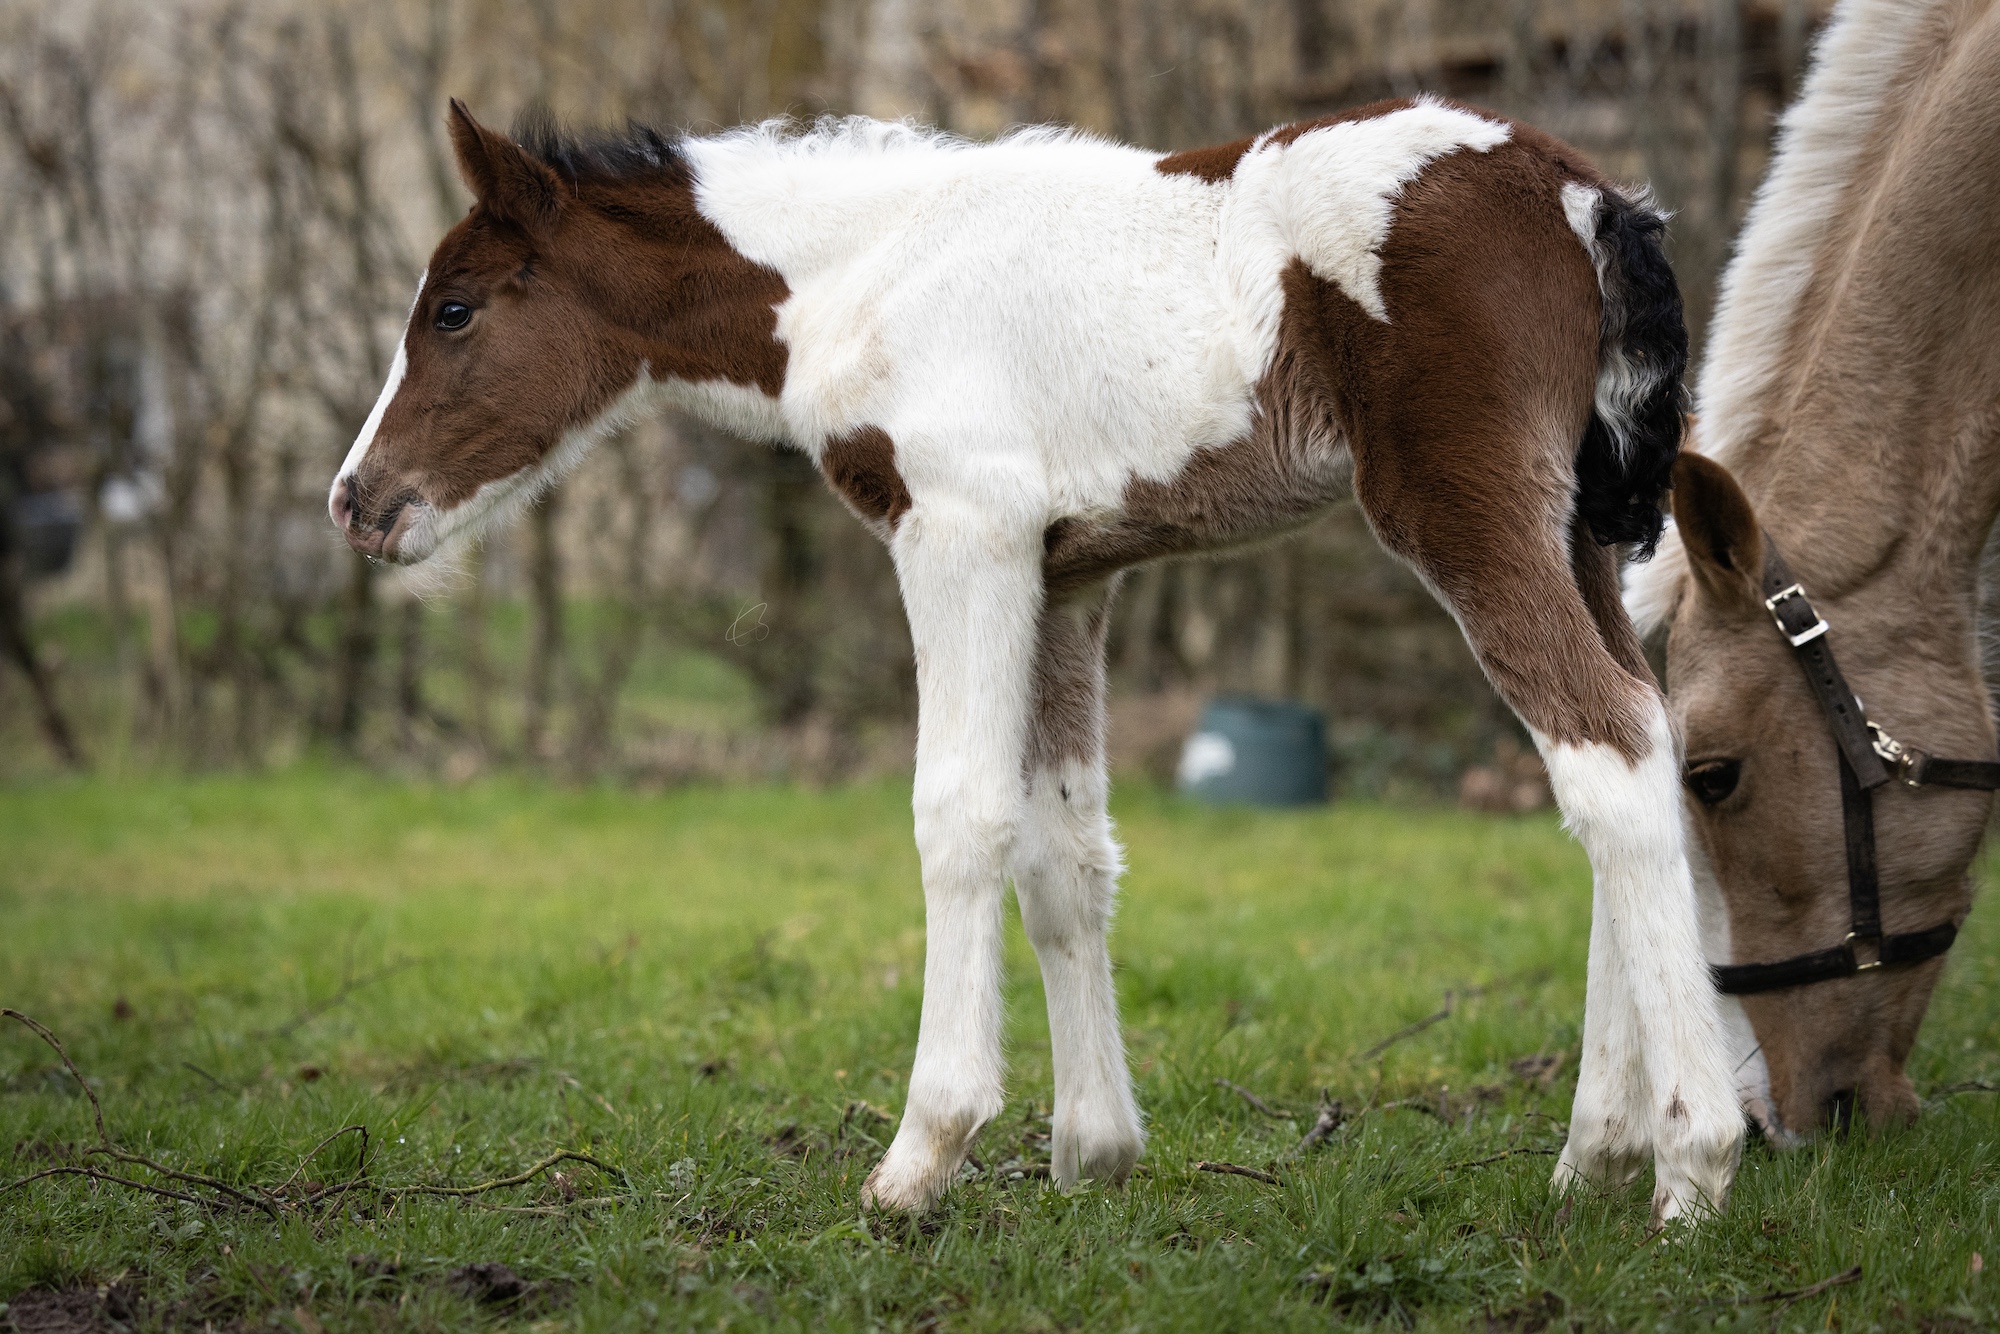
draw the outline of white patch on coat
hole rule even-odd
[[[1798,1140],[1780,1125],[1771,1098],[1768,1064],[1739,997],[1724,995],[1718,997],[1727,1053],[1740,1105],[1776,1147],[1789,1147]],[[1710,964],[1727,965],[1734,962],[1726,902],[1700,839],[1689,838],[1689,861],[1695,887],[1703,951]]]
[[[404,332],[398,343],[384,386],[331,484],[329,491],[329,512],[337,526],[343,526],[334,512],[334,494],[342,480],[354,476],[379,430],[380,424],[407,372],[407,355],[408,325],[413,319],[427,276],[427,269],[420,277]]]
[[[1428,100],[1378,118],[1313,130],[1287,146],[1265,141],[1222,183],[1156,170],[1160,155],[1066,131],[1028,130],[982,145],[892,122],[830,121],[803,135],[767,125],[686,143],[700,208],[740,253],[781,273],[792,293],[777,315],[790,360],[778,413],[787,439],[810,452],[862,425],[886,430],[916,504],[926,492],[989,493],[1026,479],[1047,501],[1041,521],[1113,513],[1133,479],[1163,482],[1181,472],[1193,451],[1241,440],[1253,425],[1253,390],[1276,352],[1283,268],[1296,257],[1383,319],[1379,256],[1400,190],[1438,156],[1468,148],[1483,152],[1509,138],[1509,126]],[[671,387],[690,406],[721,407],[720,424],[769,436],[777,424],[763,406],[695,403],[705,387]]]
[[[1257,342],[1275,341],[1279,297],[1274,288],[1286,263],[1296,255],[1323,281],[1332,282],[1379,322],[1391,319],[1380,290],[1381,246],[1387,241],[1399,192],[1435,159],[1465,149],[1484,153],[1511,138],[1510,126],[1421,96],[1414,105],[1381,116],[1314,129],[1283,145],[1265,136],[1238,162],[1230,188],[1231,203],[1223,221],[1223,246],[1236,305],[1258,313]]]
[[[1628,1161],[1640,1145],[1651,1144],[1656,1168],[1655,1217],[1661,1221],[1724,1205],[1740,1151],[1744,1124],[1727,1056],[1722,1021],[1702,945],[1681,804],[1678,760],[1667,714],[1656,701],[1649,727],[1650,750],[1634,764],[1608,745],[1563,745],[1536,735],[1565,823],[1590,856],[1595,878],[1591,970],[1611,972],[1621,983],[1613,992],[1590,987],[1588,996],[1627,1008],[1604,1018],[1586,1013],[1586,1033],[1597,1030],[1605,1048],[1594,1062],[1588,1037],[1570,1138],[1558,1170],[1558,1186],[1596,1169],[1602,1160]],[[1636,1087],[1637,1105],[1618,1106]],[[1610,930],[1596,929],[1601,914]]]
[[[1560,195],[1566,221],[1586,250],[1595,259],[1596,230],[1597,214],[1603,197],[1598,189],[1572,181],[1562,184]]]

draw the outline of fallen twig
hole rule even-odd
[[[217,1090],[227,1092],[234,1092],[239,1091],[201,1067],[189,1061],[182,1061],[182,1066],[205,1079]]]
[[[1557,1156],[1561,1150],[1546,1148],[1514,1148],[1486,1157],[1449,1164],[1441,1171],[1451,1171],[1487,1165],[1515,1156]]]
[[[39,1179],[63,1175],[74,1175],[132,1188],[144,1192],[204,1207],[210,1203],[196,1196],[99,1171],[92,1168],[74,1165],[63,1165],[42,1170],[0,1186],[1,1194]]]
[[[443,1197],[467,1197],[482,1194],[497,1189],[524,1184],[560,1162],[571,1161],[586,1163],[615,1178],[629,1190],[631,1182],[623,1171],[591,1155],[573,1150],[560,1150],[511,1177],[501,1178],[465,1187],[451,1187],[422,1184],[380,1188],[380,1193],[389,1196],[419,1194]]]
[[[1933,1093],[1927,1101],[1934,1102],[1959,1094],[1976,1092],[1987,1093],[2000,1092],[2000,1086],[1986,1081],[1967,1081],[1944,1087]]]
[[[1443,993],[1443,1008],[1394,1032],[1363,1052],[1356,1059],[1365,1062],[1378,1057],[1392,1046],[1451,1017],[1462,1001],[1476,998],[1517,983],[1531,984],[1547,976],[1547,970],[1532,970],[1483,985],[1451,989]]]
[[[366,1178],[371,1140],[366,1126],[352,1123],[325,1136],[304,1155],[289,1175],[274,1188],[253,1184],[242,1188],[205,1174],[179,1170],[119,1147],[109,1136],[99,1098],[55,1035],[33,1018],[10,1008],[0,1008],[0,1018],[11,1018],[25,1026],[54,1051],[91,1104],[99,1143],[83,1151],[85,1157],[96,1155],[143,1168],[168,1180],[213,1192],[215,1199],[72,1163],[50,1167],[0,1185],[0,1195],[43,1178],[78,1176],[205,1208],[228,1203],[259,1210],[276,1219],[287,1209],[320,1209],[354,1191]],[[370,1188],[394,1204],[409,1196],[468,1198],[506,1187],[526,1184],[557,1164],[570,1160],[591,1165],[630,1192],[632,1184],[625,1171],[588,1153],[562,1149],[514,1175],[463,1187],[416,1184]],[[356,1171],[345,1181],[333,1186],[312,1186],[294,1197],[289,1194],[312,1161],[338,1139],[351,1134],[361,1138]],[[556,1206],[515,1206],[512,1211],[528,1213],[550,1210]],[[566,1201],[563,1210],[602,1201]]]
[[[169,1179],[205,1187],[248,1207],[257,1208],[276,1218],[276,1206],[267,1199],[258,1199],[214,1177],[170,1168],[149,1158],[118,1148],[109,1136],[98,1097],[54,1033],[25,1013],[9,1008],[0,1008],[0,1017],[11,1018],[28,1028],[56,1053],[91,1104],[99,1143],[85,1155],[103,1155],[116,1161],[143,1167]],[[50,1170],[15,1181],[0,1189],[9,1190],[40,1177],[56,1175],[81,1175],[201,1204],[201,1199],[85,1168],[73,1167],[62,1171]]]
[[[1307,1131],[1290,1153],[1293,1158],[1301,1157],[1341,1127],[1345,1118],[1341,1101],[1330,1097],[1328,1091],[1323,1089],[1317,1106],[1315,1123]]]
[[[542,1216],[563,1216],[573,1211],[610,1206],[621,1202],[616,1196],[603,1196],[575,1200],[556,1205],[516,1206],[496,1205],[477,1200],[466,1201],[472,1206],[486,1211],[519,1215]]]
[[[1763,1294],[1711,1299],[1696,1304],[1702,1306],[1760,1304],[1768,1302],[1782,1302],[1788,1304],[1807,1299],[1833,1288],[1858,1281],[1863,1276],[1863,1267],[1857,1266],[1803,1288],[1788,1290],[1775,1290]]]
[[[1449,1018],[1454,1013],[1457,1002],[1457,993],[1449,990],[1444,993],[1443,1008],[1396,1031],[1362,1053],[1357,1059],[1364,1062],[1376,1058],[1397,1043]]]
[[[1268,1117],[1280,1120],[1293,1121],[1297,1119],[1294,1114],[1272,1106],[1252,1091],[1229,1080],[1219,1078],[1214,1081],[1217,1086],[1233,1092],[1256,1111]]]
[[[365,1170],[369,1139],[366,1127],[359,1124],[350,1124],[328,1135],[303,1156],[291,1175],[271,1193],[280,1197],[298,1179],[312,1159],[335,1140],[352,1133],[358,1133],[361,1140],[360,1158],[361,1170]],[[324,1194],[329,1192],[321,1191],[315,1194]]]
[[[333,994],[321,1001],[307,1006],[284,1023],[272,1028],[252,1032],[249,1036],[255,1041],[288,1036],[314,1019],[344,1003],[355,991],[419,964],[422,960],[414,958],[404,958],[357,977],[347,976]]]
[[[1271,1185],[1282,1184],[1276,1176],[1260,1170],[1231,1163],[1201,1160],[1192,1164],[1195,1171],[1244,1177]]]

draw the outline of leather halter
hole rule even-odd
[[[1939,956],[1951,947],[1958,929],[1950,919],[1922,931],[1884,934],[1881,921],[1872,793],[1895,778],[1913,788],[1931,786],[2000,791],[2000,761],[1943,759],[1898,742],[1869,718],[1836,665],[1827,637],[1829,628],[1767,535],[1762,586],[1767,609],[1798,657],[1838,746],[1851,926],[1847,937],[1835,947],[1774,962],[1710,966],[1717,986],[1724,994],[1745,995],[1836,979],[1888,966],[1911,964]],[[1856,945],[1871,946],[1875,957],[1863,962]]]

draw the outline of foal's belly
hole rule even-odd
[[[1271,430],[1267,413],[1252,433],[1226,446],[1194,451],[1181,471],[1163,483],[1137,478],[1126,483],[1118,509],[1108,514],[1059,518],[1045,532],[1044,580],[1052,598],[1096,583],[1120,570],[1160,559],[1223,551],[1282,536],[1306,525],[1327,506],[1351,494],[1351,458],[1343,440],[1335,436],[1303,439]]]

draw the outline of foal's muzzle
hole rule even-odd
[[[350,547],[358,553],[375,558],[394,561],[398,558],[400,542],[421,503],[415,493],[406,493],[389,500],[376,515],[370,516],[365,499],[358,497],[353,475],[338,478],[329,497],[329,513]]]

